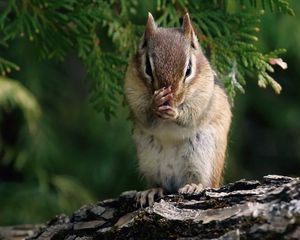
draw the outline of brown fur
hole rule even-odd
[[[183,28],[168,29],[156,27],[152,16],[148,17],[145,33],[140,48],[129,65],[125,81],[125,93],[134,118],[135,138],[137,144],[140,166],[143,166],[144,157],[143,152],[148,146],[139,147],[145,134],[150,134],[158,144],[164,145],[181,146],[180,151],[183,151],[182,147],[190,141],[193,146],[192,139],[200,132],[209,132],[201,138],[202,143],[208,146],[193,145],[204,164],[203,174],[199,168],[194,174],[198,159],[191,160],[191,165],[186,168],[191,169],[182,183],[201,183],[205,186],[218,187],[221,181],[227,144],[227,137],[231,120],[231,113],[230,106],[225,92],[214,80],[215,76],[208,61],[203,54],[193,31],[192,25],[187,14],[183,20]],[[170,104],[174,110],[178,113],[174,119],[163,120],[156,116],[153,107],[153,95],[156,90],[171,86],[172,92],[174,96]],[[149,55],[153,76],[153,82],[145,73],[145,59]],[[188,82],[185,78],[187,63],[192,60],[192,73]],[[153,174],[143,168],[142,172],[147,177]]]

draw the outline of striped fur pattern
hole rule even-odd
[[[205,187],[218,187],[221,181],[227,144],[227,137],[231,120],[231,109],[225,92],[215,81],[215,75],[208,61],[203,54],[196,37],[188,15],[184,16],[182,28],[160,28],[156,26],[153,17],[149,15],[144,35],[139,48],[129,65],[125,80],[125,93],[134,121],[133,137],[136,145],[140,171],[152,187],[162,187],[169,192],[174,192],[187,184],[195,183],[201,184]],[[153,96],[156,91],[165,87],[170,87],[173,96],[166,104],[176,113],[167,119],[162,118],[155,114],[157,107],[153,102]],[[190,62],[191,72],[187,77],[187,69]]]

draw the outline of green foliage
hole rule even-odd
[[[18,222],[31,223],[32,221],[41,222],[46,221],[45,217],[49,219],[53,216],[54,213],[66,212],[70,212],[84,203],[89,203],[92,199],[90,194],[76,180],[66,176],[56,176],[52,181],[53,187],[57,187],[55,191],[49,191],[49,189],[38,188],[31,182],[27,182],[23,184],[8,183],[0,186],[0,192],[6,197],[1,199],[1,205],[6,207],[1,207],[0,223],[13,223]],[[78,198],[79,193],[82,195]]]
[[[83,61],[86,67],[88,79],[90,83],[91,95],[91,100],[99,111],[103,111],[108,118],[113,113],[117,105],[117,95],[121,93],[122,80],[126,64],[130,55],[134,50],[142,33],[142,25],[135,22],[133,20],[142,2],[134,1],[70,0],[53,1],[37,0],[19,1],[11,0],[7,2],[0,20],[1,39],[4,39],[4,44],[9,45],[12,40],[19,37],[27,39],[35,45],[40,52],[42,58],[63,60],[70,51],[74,51]],[[213,65],[220,78],[224,82],[229,94],[233,99],[237,89],[244,92],[245,79],[250,75],[254,75],[258,80],[259,86],[271,85],[276,92],[280,92],[280,86],[270,75],[274,70],[269,62],[269,58],[277,58],[284,50],[277,50],[271,53],[264,54],[258,50],[255,43],[258,39],[256,34],[259,30],[260,18],[265,10],[293,15],[294,13],[289,4],[288,0],[241,0],[236,2],[219,0],[211,1],[195,1],[181,0],[175,1],[157,0],[156,4],[158,17],[157,22],[163,26],[179,26],[179,19],[184,12],[189,12],[194,22],[197,34]],[[17,69],[17,65],[0,58],[0,69],[2,73],[9,72],[11,68]],[[112,44],[108,50],[101,42],[108,38]]]
[[[0,141],[0,170],[8,171],[8,177],[14,179],[14,176],[9,176],[12,167],[15,175],[21,174],[24,182],[21,186],[18,182],[9,182],[0,186],[0,195],[6,198],[0,198],[0,206],[12,206],[1,209],[0,222],[9,223],[17,220],[19,222],[31,222],[33,218],[37,221],[43,221],[42,216],[50,218],[57,212],[70,211],[84,203],[92,202],[94,198],[89,191],[84,188],[77,180],[69,176],[61,175],[57,173],[48,173],[49,169],[61,158],[57,152],[59,141],[50,129],[42,114],[41,107],[37,100],[30,91],[23,86],[20,82],[4,77],[0,76],[0,124],[1,128]],[[14,120],[10,130],[3,122]],[[11,208],[20,209],[15,213]],[[10,139],[17,137],[16,143]],[[21,119],[24,119],[24,124],[20,125]],[[19,120],[15,123],[15,118]],[[22,207],[26,204],[26,208]]]
[[[4,110],[8,111],[16,106],[20,108],[26,120],[27,126],[32,133],[36,128],[37,122],[41,114],[41,110],[39,105],[34,96],[18,82],[14,80],[3,77],[0,76],[0,105]]]
[[[265,10],[266,9],[268,9],[272,11],[273,12],[280,12],[285,13],[291,15],[295,15],[294,11],[290,6],[288,1],[284,0],[251,0],[247,1],[243,0],[240,0],[240,4],[243,6],[245,6],[247,4],[256,9],[260,9],[261,8]]]
[[[94,1],[90,0],[80,1],[75,0],[47,1],[44,0],[20,1],[13,0],[8,2],[0,21],[1,38],[5,39],[5,44],[16,38],[20,37],[32,42],[40,52],[40,56],[45,59],[52,59],[63,60],[67,54],[73,51],[81,58],[86,66],[87,73],[87,77],[91,82],[91,99],[95,104],[96,108],[104,112],[107,117],[113,113],[117,104],[117,99],[116,94],[121,92],[121,82],[125,68],[126,58],[135,41],[134,25],[129,23],[128,12],[134,12],[133,4],[129,1],[121,1],[120,4],[116,1],[109,3],[106,1]],[[104,51],[101,46],[102,39],[98,37],[99,31],[102,35],[103,28],[106,29],[104,34],[110,37],[116,48],[109,51]],[[10,66],[17,68],[6,60],[5,70]]]
[[[2,76],[6,76],[5,75],[10,73],[11,71],[11,69],[19,71],[19,67],[15,64],[9,61],[2,58],[0,58],[0,71]]]

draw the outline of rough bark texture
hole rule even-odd
[[[271,175],[264,177],[262,181],[251,181],[241,180],[218,189],[206,189],[199,194],[190,196],[174,195],[169,195],[157,201],[154,206],[141,209],[136,206],[134,198],[136,191],[124,192],[118,199],[105,200],[94,205],[84,206],[78,210],[71,216],[61,215],[48,222],[46,226],[42,227],[31,239],[59,239],[76,240],[104,239],[228,239],[300,239],[300,179],[281,176]]]
[[[26,224],[23,225],[10,226],[4,227],[0,227],[0,240],[21,240],[25,239],[30,236],[32,236],[38,231],[42,228],[46,226],[45,225],[36,224],[38,225]]]

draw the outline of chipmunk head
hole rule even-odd
[[[141,77],[150,91],[154,91],[163,87],[171,87],[174,97],[174,99],[171,105],[180,105],[184,100],[185,93],[193,84],[193,82],[199,74],[201,70],[200,69],[201,61],[204,57],[198,42],[188,13],[184,15],[181,28],[160,28],[156,25],[152,15],[149,13],[145,30],[137,55],[137,63],[140,77]]]

